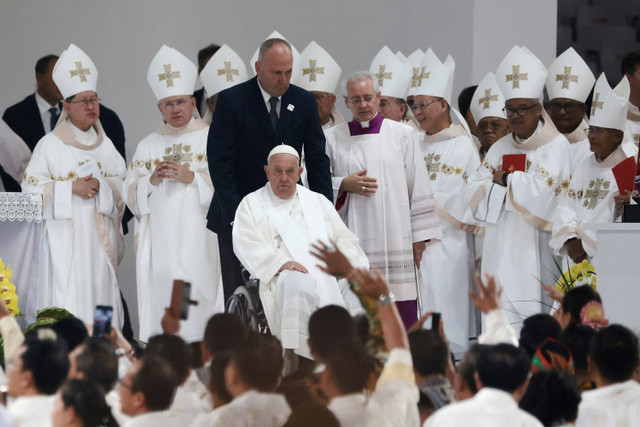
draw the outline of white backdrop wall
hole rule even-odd
[[[313,39],[326,49],[342,67],[343,75],[359,69],[366,69],[379,49],[385,44],[408,55],[417,48],[431,47],[442,60],[450,53],[456,61],[454,96],[464,87],[477,82],[489,71],[494,71],[499,61],[514,44],[525,45],[540,57],[543,63],[548,64],[555,58],[557,0],[410,0],[393,2],[380,0],[326,0],[318,2],[299,0],[237,0],[230,2],[199,0],[0,0],[0,111],[19,101],[35,90],[34,65],[38,58],[50,53],[60,54],[72,41],[89,54],[99,70],[98,91],[103,103],[118,113],[125,127],[128,158],[132,156],[139,141],[158,126],[160,117],[153,94],[145,80],[148,64],[163,43],[176,48],[196,62],[198,50],[210,43],[228,44],[248,62],[260,42],[276,29],[291,41],[300,52]],[[121,285],[131,309],[136,306],[133,243],[131,232],[127,239],[127,253],[120,269]],[[137,316],[133,308],[132,313],[137,326]]]

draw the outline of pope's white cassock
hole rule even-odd
[[[585,229],[584,224],[610,223],[619,218],[621,212],[616,212],[614,196],[620,193],[612,169],[612,168],[622,161],[629,157],[638,155],[636,147],[631,144],[618,147],[614,152],[598,163],[593,153],[579,164],[577,169],[574,173],[567,193],[561,198],[561,202],[553,222],[553,237],[550,242],[551,247],[559,254],[565,253],[563,245],[569,239],[577,237],[582,240],[583,247],[589,256],[593,257],[597,250],[597,239],[594,230]]]
[[[445,332],[450,341],[465,349],[468,345],[469,319],[465,314],[469,312],[469,301],[468,294],[470,278],[469,254],[473,252],[473,247],[469,248],[468,233],[484,233],[483,229],[474,218],[469,206],[461,196],[467,184],[469,175],[475,172],[480,165],[478,152],[462,125],[453,125],[433,135],[415,134],[420,143],[434,196],[442,230],[442,244],[432,245],[426,248],[421,268],[424,285],[422,299],[424,311],[437,311],[443,313]]]
[[[173,279],[180,279],[191,283],[191,299],[198,301],[198,305],[190,307],[188,320],[181,321],[180,336],[189,342],[203,340],[204,326],[211,315],[224,310],[217,237],[206,229],[206,215],[213,193],[213,186],[209,175],[206,153],[208,126],[200,119],[192,119],[183,129],[174,129],[165,123],[139,143],[126,177],[124,191],[127,202],[136,219],[136,258],[138,301],[140,325],[140,339],[146,342],[151,335],[161,332],[160,320],[170,302]],[[150,178],[159,163],[167,159],[189,167],[194,173],[193,183],[185,184],[173,179],[164,179],[157,185],[150,184]]]
[[[414,268],[413,243],[429,240],[433,243],[443,237],[433,195],[419,145],[415,139],[413,130],[406,125],[376,116],[368,124],[370,128],[365,128],[356,120],[336,126],[325,132],[327,141],[326,148],[330,163],[334,193],[336,197],[343,179],[366,168],[367,175],[377,180],[378,190],[369,197],[352,193],[345,193],[339,197],[347,196],[339,212],[345,223],[358,237],[372,267],[377,268],[385,278],[398,301],[417,300],[416,273]]]
[[[252,276],[260,280],[260,296],[271,331],[282,341],[283,348],[290,349],[307,358],[311,358],[307,345],[309,316],[318,308],[332,304],[340,305],[354,311],[354,299],[344,279],[337,281],[317,268],[317,261],[310,256],[311,244],[320,240],[326,243],[333,242],[345,255],[355,267],[368,268],[368,261],[358,243],[358,239],[344,224],[329,201],[321,195],[297,184],[296,194],[289,199],[281,199],[272,192],[271,184],[267,183],[264,187],[246,196],[237,208],[233,229],[233,246],[237,257]],[[293,260],[306,267],[310,274],[287,270],[279,273],[280,268],[287,262]]]
[[[38,309],[51,306],[63,307],[87,323],[93,323],[95,305],[113,305],[113,327],[121,329],[123,321],[122,304],[116,276],[117,267],[124,253],[124,242],[120,223],[125,204],[121,197],[122,180],[126,171],[125,161],[104,133],[99,121],[85,133],[77,128],[62,115],[54,131],[39,140],[24,175],[22,186],[23,192],[42,192],[45,223],[45,237],[43,241],[40,270],[41,277],[37,300]],[[85,199],[72,193],[72,181],[91,174],[100,181],[100,190],[94,197]]]
[[[13,132],[9,126],[2,120],[0,120],[0,165],[8,175],[12,177],[17,182],[21,182],[23,174],[29,162],[31,156],[31,152],[29,148],[19,136]],[[5,191],[5,187],[0,177],[0,192]]]
[[[541,312],[541,283],[553,283],[557,269],[553,261],[553,254],[548,245],[551,234],[553,217],[561,196],[567,192],[571,177],[572,163],[566,138],[558,132],[548,117],[543,113],[544,120],[538,122],[538,128],[530,138],[523,140],[510,133],[493,144],[478,171],[472,176],[469,188],[472,194],[471,205],[478,219],[486,219],[483,253],[482,272],[494,276],[498,284],[504,288],[502,295],[503,305],[511,323],[518,328],[526,317]],[[526,172],[516,171],[508,175],[507,187],[492,183],[493,171],[502,170],[503,156],[508,154],[526,154]],[[497,220],[491,218],[495,214]]]

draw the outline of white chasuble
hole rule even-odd
[[[37,305],[38,309],[52,306],[65,308],[86,323],[93,323],[95,305],[109,305],[114,307],[112,324],[114,328],[121,328],[124,320],[116,272],[124,252],[124,242],[120,223],[125,204],[121,196],[122,182],[126,169],[124,160],[104,133],[99,121],[86,135],[67,121],[59,121],[54,131],[41,139],[35,148],[22,182],[22,191],[43,193],[45,233],[42,249]],[[72,193],[72,182],[85,174],[89,170],[93,171],[93,177],[100,181],[99,192],[93,197],[86,199]],[[90,141],[90,145],[80,142],[78,138]]]
[[[146,342],[150,336],[162,332],[160,323],[165,307],[169,306],[174,278],[191,283],[191,299],[198,301],[198,306],[190,306],[188,319],[181,321],[180,336],[189,342],[203,340],[204,325],[213,314],[224,311],[224,304],[217,236],[206,228],[206,216],[213,193],[213,186],[209,175],[206,154],[208,127],[201,119],[192,119],[186,127],[176,130],[164,124],[139,143],[126,176],[124,193],[128,205],[135,216],[136,259],[140,339]],[[150,178],[158,164],[166,159],[188,167],[194,174],[193,183],[185,184],[175,179],[165,178],[157,185],[151,185]]]
[[[601,162],[597,162],[593,153],[579,164],[573,175],[568,191],[561,199],[560,205],[556,212],[553,223],[553,236],[550,242],[551,247],[559,254],[566,254],[563,245],[569,239],[576,237],[582,240],[582,245],[589,257],[593,257],[597,250],[597,240],[595,231],[585,229],[583,224],[611,223],[618,219],[621,212],[616,212],[614,197],[620,193],[612,169],[617,164],[629,157],[637,155],[637,148],[631,144],[624,147],[619,146],[614,152]]]
[[[470,280],[473,269],[469,262],[473,249],[468,247],[468,234],[481,234],[485,230],[473,216],[469,205],[462,196],[467,185],[469,175],[475,172],[480,165],[478,151],[462,126],[454,125],[434,135],[417,135],[421,147],[431,186],[433,190],[443,235],[441,243],[427,247],[422,262],[421,269],[423,281],[422,303],[424,312],[441,312],[444,319],[445,332],[449,340],[462,348],[468,347],[470,301],[467,293],[470,287]]]
[[[347,122],[325,132],[327,140],[326,148],[330,163],[334,192],[336,199],[343,179],[366,168],[366,175],[377,180],[378,190],[369,197],[355,193],[346,193],[346,200],[339,212],[345,223],[360,240],[360,244],[367,255],[372,268],[377,268],[389,284],[398,301],[417,300],[416,273],[414,266],[413,242],[429,241],[428,245],[442,238],[442,233],[433,195],[419,145],[415,140],[412,129],[403,124],[384,119],[378,132],[352,136]]]
[[[305,357],[310,357],[306,343],[308,318],[316,308],[332,304],[350,308],[345,302],[344,291],[337,281],[317,268],[318,261],[310,255],[311,244],[321,240],[328,244],[333,241],[355,267],[368,268],[367,258],[359,245],[357,237],[347,229],[330,202],[321,195],[298,185],[296,194],[289,199],[281,199],[274,194],[269,182],[263,188],[246,196],[241,202],[236,212],[233,229],[234,252],[253,277],[260,279],[260,296],[271,331],[281,340],[284,348],[291,348]],[[291,271],[278,271],[287,261],[296,261],[308,269],[308,274]],[[294,282],[302,282],[297,287]]]
[[[473,210],[490,203],[494,186],[504,188],[492,182],[494,171],[502,170],[503,156],[509,154],[526,154],[526,172],[516,171],[508,175],[506,197],[500,203],[500,214],[496,223],[486,222],[482,262],[482,272],[494,276],[498,285],[504,288],[502,295],[503,306],[515,328],[519,329],[524,318],[542,311],[542,293],[540,279],[545,283],[554,283],[557,269],[553,260],[553,252],[548,245],[551,234],[553,217],[561,197],[568,190],[572,171],[572,163],[566,138],[557,131],[548,118],[527,141],[517,142],[512,133],[495,142],[490,149],[481,166],[471,178],[469,187],[471,204]]]

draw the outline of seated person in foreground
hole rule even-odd
[[[320,240],[326,242],[332,241],[357,267],[368,267],[368,261],[358,242],[357,237],[344,225],[332,204],[321,195],[296,184],[303,169],[299,164],[300,159],[295,149],[286,145],[278,145],[268,155],[268,166],[264,167],[269,182],[262,188],[246,196],[237,209],[233,229],[233,240],[234,252],[253,277],[260,279],[260,296],[269,326],[273,334],[281,340],[284,349],[291,349],[301,356],[311,359],[307,343],[308,318],[317,308],[331,304],[347,307],[353,314],[359,303],[349,289],[346,280],[338,281],[319,270],[310,254],[311,243]]]

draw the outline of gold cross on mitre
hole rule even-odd
[[[603,109],[603,105],[604,103],[603,101],[599,101],[599,97],[600,93],[598,92],[597,92],[592,102],[592,108],[591,115],[595,115],[597,109]]]
[[[577,75],[571,75],[571,71],[572,67],[569,67],[565,66],[564,69],[564,73],[562,74],[556,74],[556,82],[558,81],[562,81],[562,89],[569,89],[570,87],[570,82],[574,82],[578,83],[579,76]]]
[[[87,80],[86,75],[90,75],[91,74],[90,69],[86,68],[83,68],[82,63],[81,61],[75,61],[74,63],[77,69],[73,70],[69,70],[70,72],[70,77],[79,76],[80,82],[87,82]]]
[[[378,80],[378,84],[379,86],[383,86],[384,80],[387,79],[391,79],[392,77],[392,72],[390,72],[386,73],[385,71],[386,65],[380,65],[379,67],[379,71],[375,76]]]
[[[167,84],[167,88],[170,87],[174,87],[173,80],[181,77],[180,75],[180,71],[171,71],[171,64],[165,64],[164,67],[164,73],[158,75],[159,79],[159,81],[162,81],[166,80]]]
[[[226,82],[233,81],[233,75],[239,76],[239,70],[237,69],[233,69],[231,63],[231,61],[224,61],[224,68],[222,69],[217,69],[218,75],[219,76],[225,75],[226,77]]]
[[[491,92],[491,88],[487,89],[485,89],[485,93],[484,97],[479,99],[478,101],[478,105],[483,104],[483,109],[488,109],[490,106],[491,101],[498,101],[498,95],[496,94],[492,95]]]
[[[316,81],[317,81],[316,75],[319,74],[324,74],[324,67],[317,67],[317,60],[311,60],[310,58],[309,63],[309,67],[303,69],[303,75],[309,75],[309,82]]]
[[[520,66],[518,65],[512,65],[512,74],[509,74],[505,76],[506,78],[506,82],[513,82],[512,88],[520,88],[519,84],[521,80],[528,80],[528,73],[520,73]]]

